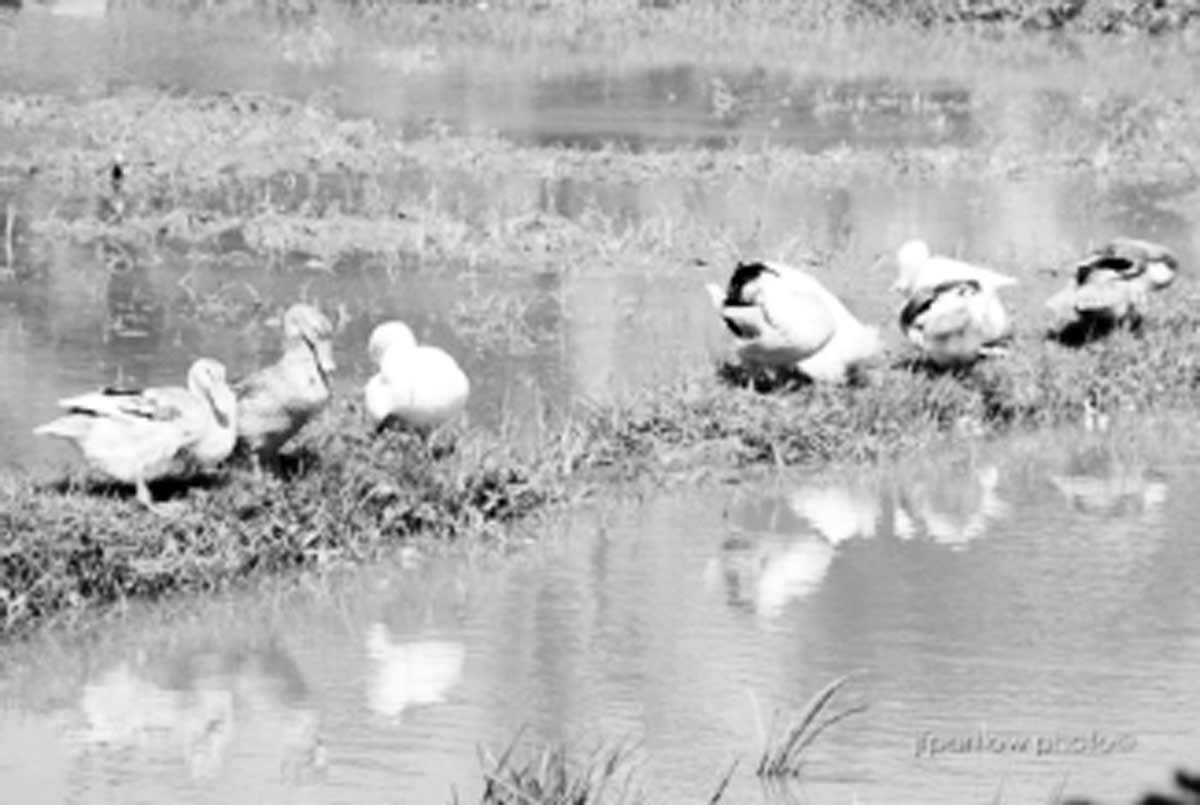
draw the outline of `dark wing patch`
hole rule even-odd
[[[749,304],[744,295],[745,287],[757,280],[765,273],[774,273],[768,266],[760,262],[738,263],[730,279],[724,303],[725,305],[742,306]]]
[[[982,288],[981,283],[973,278],[947,281],[922,289],[910,297],[902,309],[900,316],[900,325],[902,329],[907,329],[913,325],[919,317],[928,311],[937,298],[945,294],[959,289],[980,292]]]
[[[182,411],[178,406],[154,397],[140,397],[125,399],[120,404],[121,410],[125,413],[155,421],[170,421],[182,417]]]
[[[1179,267],[1179,261],[1176,255],[1168,248],[1159,244],[1143,240],[1123,237],[1114,239],[1095,251],[1077,266],[1077,282],[1082,284],[1094,270],[1112,270],[1125,279],[1130,279],[1144,273],[1150,262],[1162,262],[1176,272]]]
[[[1076,271],[1076,284],[1084,284],[1094,272],[1105,270],[1114,272],[1124,279],[1130,279],[1144,272],[1146,267],[1146,262],[1122,255],[1097,253],[1078,265]]]
[[[758,334],[743,327],[736,321],[729,317],[723,317],[723,320],[727,327],[736,337],[743,338],[751,338]]]
[[[907,330],[915,323],[917,319],[929,310],[938,295],[931,288],[921,290],[909,297],[902,309],[900,315],[900,325],[903,330]]]

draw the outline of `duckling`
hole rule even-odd
[[[59,438],[72,442],[91,466],[118,481],[135,485],[137,500],[151,511],[157,511],[146,482],[221,462],[233,449],[238,406],[226,382],[224,365],[210,359],[198,359],[188,372],[188,387],[158,387],[141,390],[106,389],[60,400],[58,404],[69,413],[34,430],[35,434]]]
[[[956,280],[921,289],[910,297],[900,312],[900,328],[910,342],[917,346],[934,365],[940,368],[969,365],[984,356],[1001,353],[1012,338],[1012,327],[1007,314],[995,290],[975,280]]]
[[[1052,316],[1051,335],[1065,342],[1080,343],[1100,337],[1118,328],[1124,327],[1135,330],[1141,327],[1142,313],[1150,292],[1163,290],[1173,283],[1179,271],[1179,260],[1167,247],[1144,240],[1120,237],[1111,241],[1089,254],[1076,265],[1072,281],[1048,300],[1046,306]]]
[[[715,283],[706,286],[712,302],[728,328],[738,340],[738,355],[748,365],[772,368],[794,367],[815,381],[843,383],[855,368],[876,355],[881,347],[877,328],[865,326],[854,317],[841,301],[812,276],[798,269],[780,263],[738,263],[724,292]]]
[[[904,243],[893,256],[898,269],[897,277],[890,289],[908,298],[921,290],[951,282],[969,280],[977,282],[982,288],[993,291],[1019,284],[1015,278],[991,269],[940,255],[933,255],[927,243],[919,239],[913,239]]]
[[[238,402],[238,441],[251,451],[256,462],[276,459],[279,449],[329,402],[331,395],[330,375],[336,369],[331,346],[332,324],[316,307],[301,303],[288,308],[283,317],[283,356],[274,364],[259,370],[234,384]]]
[[[383,323],[374,329],[367,350],[379,369],[364,387],[365,409],[374,428],[379,429],[391,422],[426,433],[449,420],[464,409],[470,390],[469,380],[453,358],[443,350],[429,345],[418,345],[409,328],[399,321]]]

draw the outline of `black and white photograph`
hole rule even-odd
[[[1200,0],[0,0],[0,804],[29,805],[1200,805],[1200,132]]]

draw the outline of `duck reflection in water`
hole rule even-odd
[[[971,542],[984,536],[991,525],[1007,517],[1012,507],[999,496],[1000,472],[998,465],[987,463],[978,466],[973,457],[964,468],[962,461],[940,461],[914,470],[906,470],[904,476],[898,478],[894,528],[896,536],[902,539],[926,538],[956,550],[963,549]]]
[[[707,581],[713,585],[723,583],[728,602],[734,607],[751,610],[764,620],[779,617],[791,602],[804,599],[820,588],[836,556],[839,546],[852,538],[873,538],[879,514],[878,496],[873,488],[851,485],[813,485],[801,486],[788,495],[764,498],[736,506],[731,516],[740,531],[722,542],[718,556],[709,562],[706,572]]]
[[[183,760],[192,779],[210,777],[219,768],[230,741],[234,719],[233,695],[230,691],[221,689],[175,690],[161,686],[145,676],[131,664],[122,662],[85,684],[79,704],[83,725],[73,732],[72,738],[86,751],[96,748],[120,751],[133,749],[139,755],[161,755],[164,751]]]
[[[398,717],[411,708],[443,702],[448,691],[460,682],[465,656],[465,647],[461,642],[440,640],[394,641],[384,623],[376,622],[368,628],[365,640],[366,652],[371,664],[367,686],[367,703],[370,710],[379,715],[391,718]]]
[[[1049,475],[1051,482],[1076,512],[1110,521],[1119,519],[1136,522],[1150,523],[1158,521],[1168,495],[1168,486],[1164,475],[1146,466],[1145,462],[1135,457],[1123,457],[1118,453],[1116,441],[1103,434],[1082,446],[1069,457],[1063,471]]]
[[[162,757],[164,752],[182,761],[193,779],[211,777],[219,772],[238,733],[269,731],[259,741],[281,751],[280,764],[282,775],[294,781],[325,772],[325,750],[318,733],[318,715],[307,705],[308,689],[294,660],[278,646],[190,651],[159,661],[144,658],[119,663],[85,683],[70,736],[83,751],[134,750],[135,755]]]

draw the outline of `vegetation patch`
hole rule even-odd
[[[535,456],[522,457],[481,440],[436,440],[428,444],[412,436],[393,432],[371,439],[347,409],[325,420],[342,419],[338,427],[319,428],[294,452],[281,476],[261,475],[237,466],[200,484],[152,486],[157,496],[168,499],[169,517],[136,508],[125,489],[82,479],[50,481],[5,477],[0,496],[0,632],[13,631],[61,610],[134,596],[154,596],[170,591],[213,588],[253,573],[379,557],[414,538],[447,539],[468,535],[483,540],[503,538],[506,526],[553,502],[567,500],[555,467],[549,469]]]

